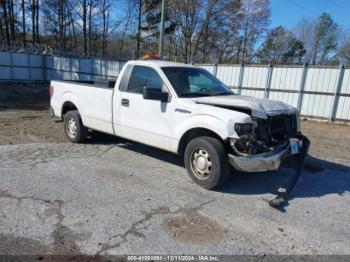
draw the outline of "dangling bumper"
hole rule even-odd
[[[261,172],[278,170],[280,167],[284,159],[292,153],[291,151],[292,144],[299,140],[292,139],[294,140],[278,148],[273,151],[245,157],[237,156],[229,154],[229,159],[230,163],[236,170],[246,172]]]

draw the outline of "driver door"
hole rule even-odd
[[[129,139],[153,146],[170,150],[172,144],[171,131],[171,120],[173,117],[174,110],[170,110],[173,106],[171,102],[163,102],[156,100],[147,100],[143,98],[143,87],[147,86],[158,87],[164,91],[168,91],[163,81],[157,72],[151,67],[135,65],[132,70],[126,90],[121,91],[119,103],[120,103],[120,132],[121,136]]]

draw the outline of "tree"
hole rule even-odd
[[[143,8],[143,12],[145,19],[144,23],[142,23],[141,28],[142,32],[145,36],[143,38],[153,42],[157,44],[159,39],[160,34],[161,12],[161,8],[162,0],[145,0]],[[175,21],[171,18],[170,11],[167,4],[165,10],[164,29],[164,33],[165,37],[168,35],[173,33],[176,27]]]
[[[10,44],[10,30],[9,23],[8,8],[7,1],[5,0],[0,0],[0,2],[2,9],[2,20],[4,21],[5,29],[5,38],[8,45]]]
[[[200,12],[202,5],[202,1],[198,0],[192,0],[188,1],[182,0],[174,0],[169,3],[172,14],[174,18],[177,22],[177,29],[176,34],[178,42],[180,46],[182,59],[187,63],[189,63],[191,59],[192,51],[192,40],[198,26],[199,21],[200,17]]]
[[[79,0],[79,5],[77,9],[76,7],[76,12],[82,23],[83,41],[83,50],[84,56],[90,56],[92,52],[93,36],[93,27],[95,26],[95,22],[94,20],[97,12],[96,10],[98,6],[99,2],[100,1],[94,0]]]
[[[100,50],[101,57],[106,57],[108,50],[109,41],[111,34],[116,31],[118,27],[122,24],[123,20],[116,18],[112,19],[112,6],[115,6],[117,0],[100,0],[98,4],[97,17],[95,20],[96,26],[96,36],[101,38],[101,44],[97,46]],[[130,21],[129,17],[125,18]],[[99,44],[99,43],[95,41],[95,44]],[[130,24],[127,21],[126,24]]]
[[[204,44],[205,45],[208,43],[209,33],[214,31],[211,30],[215,30],[218,28],[214,25],[218,25],[214,21],[218,22],[217,18],[218,18],[220,11],[222,11],[219,4],[220,1],[216,0],[208,0],[205,6],[204,7],[202,18],[199,24],[198,30],[196,34],[194,44],[192,57],[191,61],[193,62],[195,61],[195,57],[200,46],[201,44],[202,46],[202,51],[205,50]]]
[[[305,51],[303,43],[294,36],[292,32],[286,30],[281,26],[273,29],[268,33],[265,41],[262,46],[257,55],[261,62],[266,63],[283,64],[287,64],[300,63]]]
[[[218,63],[231,62],[233,61],[237,63],[238,59],[237,55],[240,37],[239,33],[240,27],[240,22],[242,18],[242,14],[241,10],[242,6],[241,0],[227,0],[219,2],[220,7],[213,19],[209,25],[209,29],[204,41],[203,46],[203,51],[206,50],[202,55],[202,62],[205,63],[205,58],[209,58],[208,62]]]
[[[311,20],[303,18],[297,25],[296,33],[298,37],[304,44],[306,51],[305,57],[308,62],[314,65],[317,64],[325,64],[329,62],[330,56],[337,49],[340,33],[338,24],[333,20],[329,14],[323,13],[315,20]]]
[[[26,45],[26,14],[25,9],[26,11],[25,6],[25,0],[21,0],[21,4],[22,20],[22,37],[24,45],[25,47]]]
[[[14,1],[12,0],[7,0],[8,2],[8,8],[10,28],[10,33],[11,39],[14,43],[16,40],[16,25],[15,27],[16,21],[15,13],[14,9],[15,9],[14,5]]]
[[[122,60],[123,56],[124,47],[125,39],[127,35],[128,30],[131,23],[131,18],[133,11],[133,2],[129,1],[128,2],[125,12],[126,10],[126,15],[124,21],[123,28],[121,34],[120,42],[118,59]]]
[[[346,65],[350,65],[350,32],[349,28],[345,30],[342,30],[340,39],[339,40],[339,47],[336,54],[335,53],[334,59],[335,59],[341,63]]]
[[[318,58],[320,63],[325,63],[328,55],[330,51],[335,50],[337,47],[338,29],[338,25],[334,21],[329,14],[323,13],[318,19],[315,28],[314,39],[313,44],[314,42],[312,57],[312,64],[315,64]]]
[[[70,22],[71,3],[67,0],[45,0],[42,5],[42,11],[45,17],[47,34],[50,36],[51,40],[49,43],[56,49],[60,51],[59,52],[64,54],[67,50],[67,33]]]
[[[107,49],[107,39],[109,31],[109,21],[110,17],[111,5],[110,1],[106,0],[101,0],[99,6],[100,12],[102,15],[102,56],[105,57]]]
[[[5,36],[3,27],[3,23],[2,19],[3,21],[3,16],[1,12],[0,13],[0,31],[1,39],[5,39]]]
[[[39,0],[30,0],[30,8],[31,14],[32,32],[32,40],[33,46],[36,42],[37,43],[40,41],[39,36]],[[62,1],[59,2],[63,2],[63,0]]]
[[[248,1],[244,1],[241,9],[240,32],[240,43],[239,41],[237,56],[241,63],[249,63],[253,62],[255,55],[256,46],[260,38],[263,37],[267,30],[269,23],[270,11],[269,4],[269,0],[250,0]]]
[[[88,54],[87,39],[87,8],[88,10],[87,0],[83,0],[80,2],[82,6],[82,13],[83,31],[83,40],[84,46],[83,44],[84,50],[84,55],[86,56]]]
[[[344,33],[340,34],[340,28],[327,13],[323,13],[316,19],[302,19],[293,33],[287,28],[279,27],[268,31],[270,13],[269,0],[166,0],[165,33],[164,52],[169,59],[191,63],[195,62],[210,63],[252,63],[259,62],[282,63],[299,63],[303,60],[312,64],[329,64],[348,61],[349,41],[343,41]],[[139,57],[146,52],[156,52],[158,48],[161,0],[0,0],[0,36],[2,41],[9,45],[15,41],[21,40],[25,43],[30,41],[34,44],[41,43],[49,44],[56,53],[108,57],[115,56],[124,59]]]
[[[132,13],[134,14],[133,19],[128,23],[134,24],[136,28],[136,37],[135,35],[136,43],[136,58],[139,58],[141,55],[141,49],[145,50],[149,48],[148,44],[151,45],[156,44],[158,39],[159,33],[159,29],[161,14],[161,0],[132,0],[132,6],[133,4]],[[167,11],[167,14],[165,18],[165,34],[169,34],[169,33],[174,31],[173,25],[170,21],[170,17]],[[171,1],[167,1],[168,3]]]
[[[140,47],[142,39],[141,34],[142,29],[143,13],[143,6],[145,2],[145,0],[131,0],[133,1],[134,12],[136,15],[135,17],[136,21],[136,26],[137,30],[136,37],[136,58],[139,58],[140,56]]]

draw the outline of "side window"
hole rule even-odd
[[[161,90],[163,83],[163,81],[155,70],[151,68],[143,66],[134,66],[133,70],[131,74],[127,90],[127,92],[138,93],[142,93],[143,91],[143,87],[146,86],[159,87]]]

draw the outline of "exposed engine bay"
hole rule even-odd
[[[236,155],[241,156],[255,155],[261,153],[272,151],[278,147],[283,146],[289,143],[290,138],[295,137],[298,131],[297,114],[280,114],[282,115],[270,116],[266,119],[252,118],[253,122],[252,124],[236,124],[235,129],[240,138],[235,140],[231,141],[231,145]]]
[[[296,137],[299,131],[298,128],[298,111],[294,108],[281,102],[238,95],[231,95],[233,96],[211,97],[203,97],[197,98],[196,102],[239,112],[249,115],[252,119],[252,123],[236,123],[234,127],[240,139],[230,139],[230,145],[231,153],[236,156],[243,156],[241,157],[256,155],[261,153],[265,153],[284,147],[290,143],[290,139]]]

